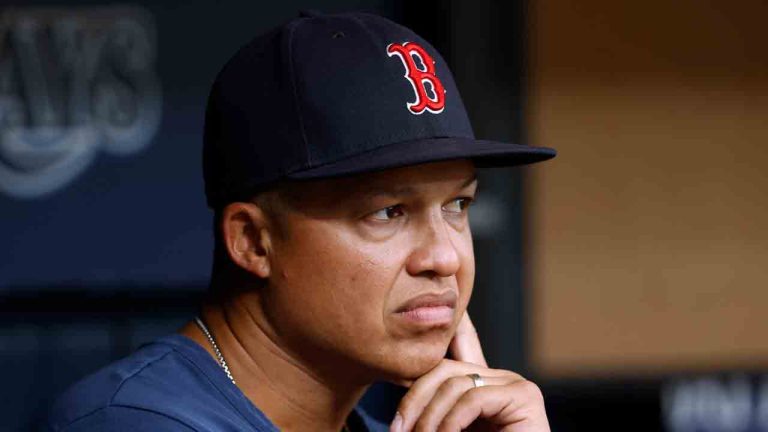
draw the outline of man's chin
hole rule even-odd
[[[422,376],[437,366],[445,357],[447,347],[442,346],[440,347],[425,347],[415,350],[408,350],[393,355],[388,359],[386,368],[383,379],[394,383],[403,385],[414,381]]]

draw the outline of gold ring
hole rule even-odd
[[[472,379],[475,388],[481,387],[485,385],[485,383],[483,379],[479,374],[473,373],[471,374],[467,374],[468,377]]]

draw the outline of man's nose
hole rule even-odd
[[[454,275],[459,269],[460,265],[459,253],[451,240],[450,229],[441,214],[430,218],[429,223],[425,222],[420,231],[419,242],[410,255],[406,267],[407,272],[414,276],[420,275],[446,277]]]

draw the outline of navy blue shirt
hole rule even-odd
[[[174,333],[144,346],[131,355],[112,364],[77,383],[61,396],[54,406],[43,430],[54,432],[147,431],[244,431],[271,432],[279,430],[228,378],[216,361],[198,344],[185,336]],[[388,426],[373,419],[358,407],[350,416],[347,422],[351,430],[388,431]]]

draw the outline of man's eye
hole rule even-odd
[[[396,205],[381,209],[375,212],[371,215],[373,219],[380,221],[388,221],[395,218],[403,215],[402,209],[400,205]]]
[[[455,199],[442,208],[451,213],[460,213],[467,209],[472,201],[473,198],[465,197]]]

